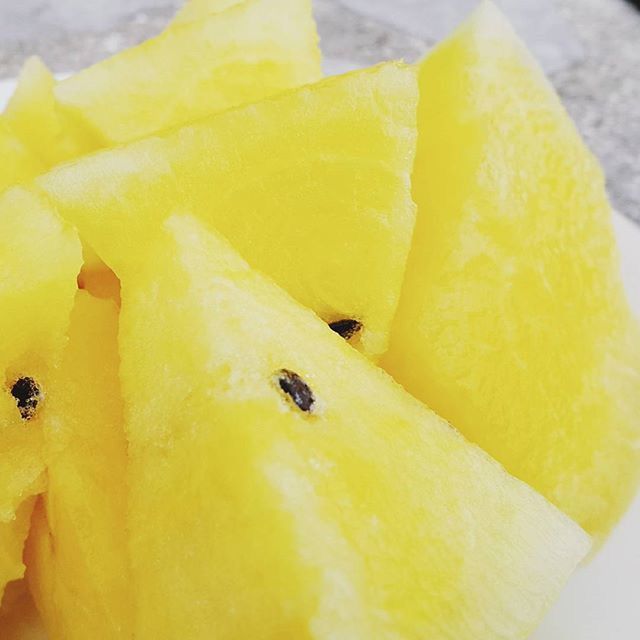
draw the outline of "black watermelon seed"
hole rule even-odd
[[[21,377],[13,385],[11,389],[12,396],[16,399],[16,403],[21,415],[22,419],[27,421],[33,418],[36,412],[39,403],[42,398],[41,389],[35,380],[30,377]]]
[[[358,320],[352,319],[342,319],[328,324],[331,329],[346,340],[350,339],[362,329],[362,325]]]
[[[301,411],[309,413],[313,410],[315,403],[315,398],[313,393],[309,386],[305,383],[299,375],[292,371],[285,369],[281,369],[277,375],[278,383],[281,389],[294,403]]]

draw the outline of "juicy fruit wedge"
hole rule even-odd
[[[566,517],[476,449],[273,284],[250,270],[220,237],[211,235],[191,217],[170,218],[156,240],[140,250],[145,254],[122,266],[123,301],[120,321],[121,377],[128,416],[131,551],[136,614],[136,639],[187,638],[228,638],[339,638],[472,639],[525,638],[589,545],[586,535]]]
[[[100,63],[58,84],[39,57],[30,58],[24,65],[16,91],[8,106],[5,117],[16,136],[44,164],[27,176],[35,175],[48,167],[106,146],[128,141],[205,116],[218,111],[318,79],[321,73],[316,31],[309,0],[244,0],[236,10],[223,11],[240,2],[220,2],[207,8],[204,3],[190,11],[189,23],[199,17],[197,24],[177,25],[161,36]],[[18,180],[12,179],[5,184],[15,184]],[[0,133],[0,152],[3,141]]]
[[[620,281],[618,259],[601,172],[538,67],[493,4],[485,3],[467,23],[421,64],[420,81],[423,98],[419,114],[420,142],[413,187],[419,210],[415,239],[386,366],[398,380],[506,466],[507,470],[532,485],[594,535],[604,538],[626,507],[637,486],[640,472],[640,338],[637,324],[630,314]]]
[[[12,583],[7,587],[0,611],[0,639],[5,640],[50,640],[46,635],[42,622],[33,602],[25,581],[21,580]]]
[[[41,173],[46,168],[41,162],[24,144],[14,132],[4,116],[0,116],[0,193],[9,187],[28,180]]]
[[[197,24],[179,25],[159,37],[98,64],[58,84],[39,58],[30,58],[23,68],[17,89],[0,124],[0,155],[7,161],[0,169],[0,189],[24,181],[61,162],[113,144],[132,140],[253,100],[257,100],[286,89],[317,80],[321,76],[320,57],[310,0],[246,0],[232,11],[223,11],[240,2],[199,3],[199,10],[190,12],[192,19],[201,18]],[[85,244],[85,264],[81,284],[97,296],[117,299],[118,283],[89,246]],[[193,63],[199,59],[207,64]]]
[[[56,99],[65,112],[79,127],[91,131],[101,147],[127,142],[170,127],[176,126],[243,103],[258,100],[286,89],[317,80],[321,76],[320,57],[310,0],[248,0],[238,6],[200,20],[169,29],[156,38],[104,61],[61,82],[55,88]]]
[[[96,147],[97,141],[67,120],[64,113],[59,107],[54,96],[55,80],[50,71],[37,56],[27,59],[20,74],[17,86],[4,114],[7,121],[14,132],[36,157],[42,162],[43,166],[41,170],[82,154]]]
[[[101,145],[94,137],[69,120],[58,104],[54,95],[55,79],[49,70],[38,57],[31,57],[25,63],[19,77],[18,83],[0,123],[0,156],[3,161],[0,171],[0,190],[28,180],[44,172],[47,168],[95,149]],[[87,272],[84,276],[84,286],[103,297],[115,297],[118,282],[89,247],[84,248]],[[2,130],[7,132],[3,138]]]
[[[188,0],[175,17],[171,24],[171,28],[174,26],[202,19],[212,14],[218,13],[231,7],[246,3],[251,0]]]
[[[66,227],[49,209],[47,203],[25,190],[17,188],[4,193],[0,220],[0,366],[2,373],[2,388],[0,392],[0,533],[0,598],[7,581],[22,576],[22,543],[27,533],[30,507],[22,507],[28,499],[44,488],[44,462],[42,456],[42,412],[45,407],[51,372],[58,362],[63,347],[81,259],[80,243],[74,231]]]
[[[92,637],[117,640],[131,637],[129,578],[126,545],[126,493],[125,489],[126,449],[118,375],[119,362],[117,341],[118,319],[117,307],[110,301],[97,300],[85,292],[78,292],[71,320],[68,343],[61,366],[52,377],[50,397],[45,418],[45,454],[48,472],[48,491],[35,515],[26,557],[28,578],[51,640],[85,640]]]
[[[55,115],[56,107],[53,92],[55,79],[39,57],[31,57],[24,64],[19,77],[16,89],[13,94],[5,111],[4,117],[23,142],[42,162],[45,167],[54,164],[52,157],[59,124]]]
[[[351,341],[370,355],[385,351],[389,327],[395,312],[414,225],[415,207],[411,198],[410,179],[416,138],[415,119],[417,88],[414,69],[393,63],[329,80],[217,116],[166,135],[88,157],[44,176],[38,183],[54,201],[61,214],[78,226],[82,237],[101,255],[104,248],[121,242],[122,257],[139,254],[147,238],[168,215],[186,209],[224,233],[252,265],[270,275],[303,304],[312,308],[327,322],[355,319],[363,328]],[[119,259],[109,264],[119,276]]]

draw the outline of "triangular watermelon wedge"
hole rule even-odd
[[[120,262],[123,290],[120,331],[121,373],[129,439],[130,551],[133,564],[137,638],[210,638],[212,628],[220,640],[243,638],[377,638],[483,640],[527,637],[590,544],[585,534],[564,515],[474,447],[267,279],[253,272],[226,243],[189,216],[170,217],[135,260]]]

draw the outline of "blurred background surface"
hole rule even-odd
[[[604,165],[614,206],[640,223],[640,12],[627,0],[496,0],[510,17],[546,69],[586,139]],[[36,53],[56,72],[63,73],[77,70],[158,33],[181,4],[180,0],[0,0],[0,78],[14,78],[26,56]],[[477,0],[314,0],[328,72],[337,72],[395,57],[414,60],[452,29],[475,4]]]

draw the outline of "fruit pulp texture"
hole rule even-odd
[[[0,536],[4,542],[0,546],[0,597],[8,581],[20,578],[23,573],[22,548],[28,529],[32,498],[45,488],[42,427],[52,372],[59,363],[65,341],[71,307],[76,288],[76,277],[81,265],[81,248],[76,232],[65,224],[49,209],[47,201],[22,188],[15,188],[3,194],[0,215],[0,366],[2,370],[2,389],[0,394]]]
[[[601,541],[607,536],[637,490],[640,468],[640,331],[628,307],[620,277],[618,255],[601,171],[544,76],[497,8],[488,1],[453,35],[423,61],[420,68],[419,144],[412,188],[419,210],[414,240],[385,367],[414,395],[428,404],[520,478],[535,488]]]
[[[48,476],[48,489],[36,510],[26,554],[28,580],[52,640],[85,640],[91,637],[117,640],[131,637],[131,601],[126,532],[126,441],[123,426],[123,410],[118,373],[118,309],[113,301],[96,299],[83,290],[76,295],[69,333],[69,339],[60,366],[52,377],[48,410],[44,417],[45,454]]]
[[[137,638],[208,638],[213,627],[218,638],[479,638],[526,638],[590,544],[578,527],[528,487],[513,478],[349,346],[315,316],[245,264],[227,243],[189,216],[171,217],[138,256],[126,258],[112,245],[122,275],[121,376],[128,418],[130,507],[129,522]]]
[[[137,254],[160,222],[179,210],[188,210],[225,235],[252,265],[272,277],[303,304],[310,307],[327,322],[355,319],[363,326],[351,343],[373,357],[385,350],[402,283],[415,217],[410,184],[416,138],[417,85],[414,68],[390,63],[298,89],[269,100],[218,115],[197,124],[121,148],[96,154],[52,171],[37,181],[62,215],[78,227],[83,238],[101,257],[105,246],[125,235],[124,252]],[[264,154],[268,148],[278,148],[277,154]],[[110,264],[118,276],[118,264]]]

